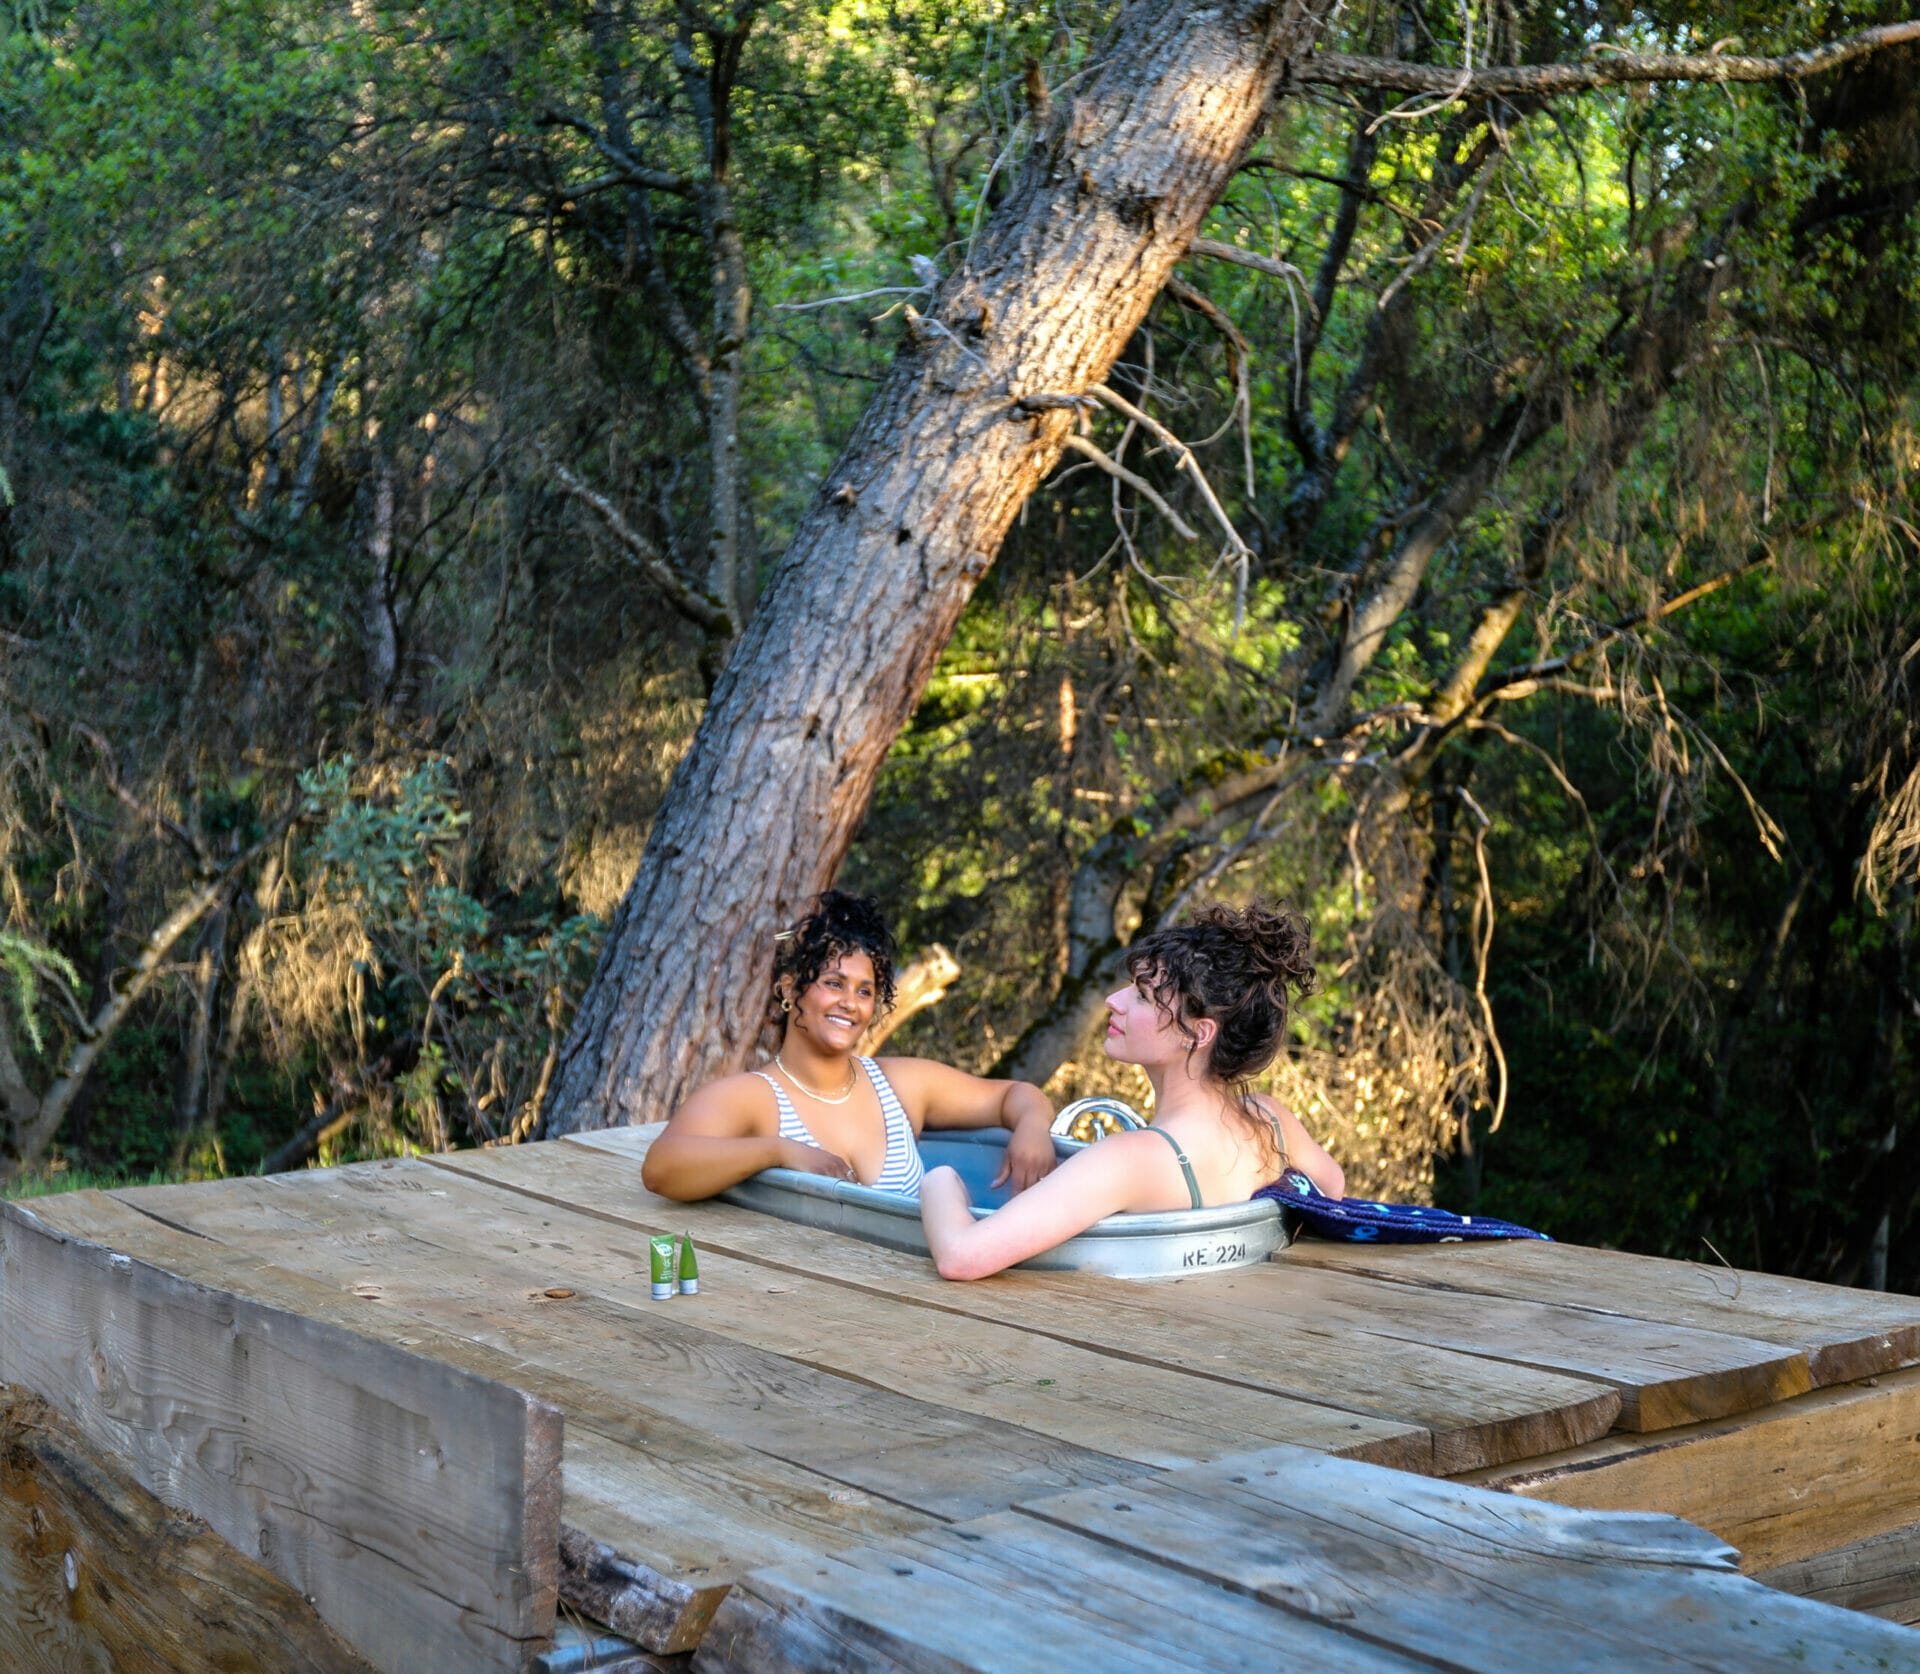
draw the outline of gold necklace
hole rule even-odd
[[[831,1105],[844,1104],[852,1095],[858,1079],[854,1066],[850,1065],[848,1082],[840,1094],[831,1096],[820,1093],[808,1086],[785,1065],[780,1055],[776,1052],[775,1063],[796,1087],[820,1103]]]

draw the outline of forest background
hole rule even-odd
[[[1920,46],[1901,6],[1380,3],[1316,8],[1317,53],[1282,68],[1264,126],[1102,384],[1028,399],[1008,421],[1056,423],[1061,454],[935,644],[839,873],[889,907],[922,981],[888,1048],[1139,1097],[1089,1031],[1132,938],[1205,898],[1281,894],[1312,916],[1325,976],[1273,1081],[1366,1190],[1516,1217],[1563,1237],[1850,1282],[1920,1289],[1920,998],[1914,960],[1920,841]],[[712,693],[782,722],[786,694],[727,661],[798,529],[859,498],[836,462],[873,394],[910,357],[981,365],[997,322],[950,306],[970,260],[1035,180],[1149,226],[1157,205],[1059,164],[1079,98],[1112,77],[1117,6],[896,0],[611,0],[578,8],[375,0],[6,0],[0,25],[0,1179],[14,1192],[101,1178],[197,1176],[532,1136],[609,1117],[566,1080],[573,1049],[625,1002],[602,945]],[[655,967],[694,969],[724,931],[696,907],[652,935]],[[851,586],[822,633],[859,648],[864,596]],[[630,1088],[623,1111],[664,1115],[675,1085]],[[794,838],[742,820],[743,853]],[[1840,58],[1776,60],[1848,39]]]

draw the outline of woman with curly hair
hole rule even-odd
[[[642,1180],[650,1190],[681,1201],[709,1197],[767,1167],[786,1167],[916,1195],[923,1177],[916,1140],[922,1129],[1006,1127],[1012,1134],[996,1185],[1010,1182],[1018,1193],[1051,1171],[1056,1159],[1050,1133],[1052,1107],[1039,1089],[1026,1082],[981,1078],[927,1059],[858,1057],[856,1049],[875,1012],[892,1007],[897,946],[874,901],[829,889],[799,922],[779,937],[771,1001],[781,1032],[778,1048],[761,1068],[721,1078],[699,1089],[673,1116],[646,1156]]]
[[[1128,953],[1129,984],[1107,998],[1106,1052],[1113,1059],[1142,1066],[1154,1090],[1153,1120],[1148,1128],[1109,1136],[1074,1157],[1038,1186],[980,1221],[973,1220],[965,1184],[951,1168],[929,1170],[921,1187],[922,1220],[937,1268],[949,1280],[987,1277],[1068,1239],[1110,1214],[1187,1209],[1243,1202],[1289,1167],[1302,1171],[1330,1198],[1344,1195],[1343,1171],[1283,1105],[1251,1088],[1251,1081],[1273,1061],[1285,1039],[1291,1001],[1310,993],[1314,979],[1306,920],[1282,908],[1257,903],[1244,909],[1208,906],[1190,923],[1144,936]]]

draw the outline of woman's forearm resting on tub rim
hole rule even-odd
[[[668,1132],[655,1139],[642,1165],[642,1183],[649,1191],[674,1200],[693,1201],[710,1197],[769,1167],[794,1166],[794,1153],[801,1148],[779,1136],[716,1136]]]
[[[930,1253],[942,1278],[967,1281],[992,1275],[1066,1241],[1125,1205],[1134,1189],[1138,1155],[1111,1140],[1076,1155],[984,1219],[974,1220],[966,1187],[956,1171],[946,1166],[930,1170],[921,1184],[921,1213]]]

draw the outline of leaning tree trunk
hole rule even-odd
[[[833,879],[866,809],[879,767],[1017,510],[1054,464],[1076,417],[1067,400],[1103,378],[1243,159],[1290,61],[1305,55],[1333,0],[1229,0],[1205,8],[1182,0],[1136,0],[1123,11],[1090,86],[1048,116],[1041,100],[1031,114],[1039,132],[1019,179],[965,263],[942,285],[925,318],[910,311],[895,366],[803,521],[719,682],[658,818],[562,1054],[544,1119],[550,1134],[661,1117],[700,1081],[741,1064],[762,1024],[776,928]]]

